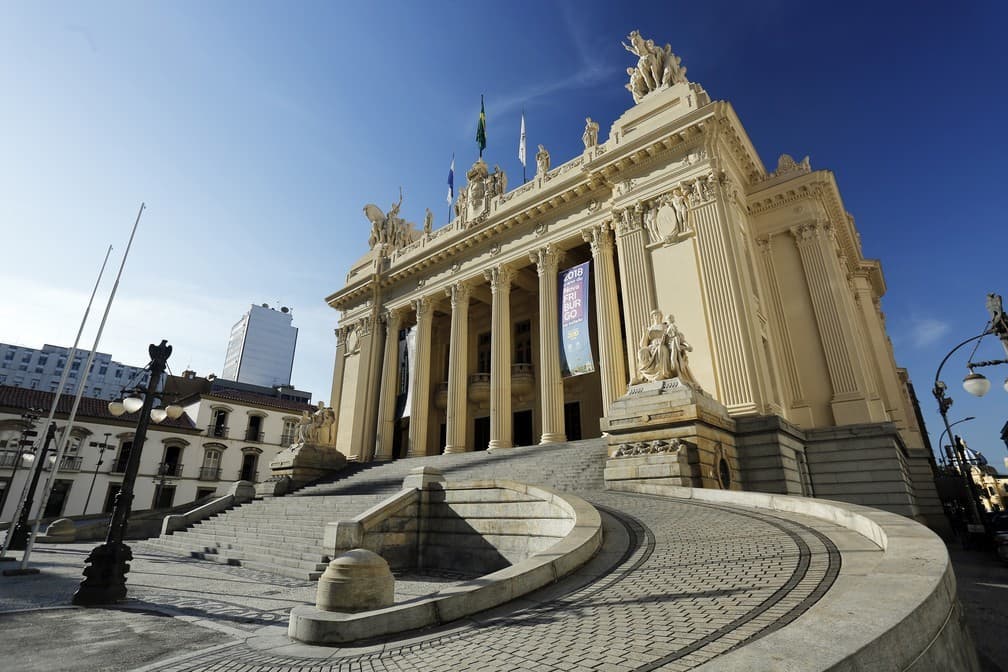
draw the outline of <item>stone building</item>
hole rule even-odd
[[[583,153],[552,167],[548,151],[540,145],[535,179],[508,191],[504,174],[478,161],[467,171],[451,223],[438,230],[419,229],[398,217],[398,203],[387,216],[374,206],[364,208],[372,224],[371,249],[348,270],[345,286],[325,299],[340,314],[331,400],[337,415],[336,445],[349,459],[363,461],[599,437],[600,421],[639,378],[650,325],[675,325],[691,346],[689,363],[695,385],[722,405],[730,418],[736,456],[728,467],[743,488],[820,496],[879,506],[913,516],[940,516],[930,464],[903,370],[897,367],[879,303],[886,289],[880,262],[864,257],[853,217],[847,212],[834,174],[782,154],[773,169],[766,169],[730,103],[711,99],[700,84],[688,80],[668,46],[653,53],[635,30],[628,49],[641,57],[627,85],[636,103],[616,120],[601,143],[596,122],[587,119]]]
[[[226,491],[237,479],[260,483],[271,477],[270,461],[294,441],[296,424],[303,411],[313,408],[307,403],[233,389],[215,388],[211,382],[188,374],[185,378],[169,379],[169,388],[194,390],[178,401],[185,411],[179,419],[150,424],[135,486],[134,509],[165,508]],[[136,414],[112,415],[105,400],[83,397],[44,517],[91,515],[111,511],[114,497],[121,485],[137,422]],[[0,521],[11,520],[29,473],[18,443],[33,444],[21,415],[32,409],[42,409],[34,428],[40,435],[53,397],[51,393],[0,385]],[[60,433],[65,428],[74,397],[63,395],[54,418]],[[53,465],[47,464],[43,479],[48,477]],[[37,514],[40,504],[37,497],[32,515]]]

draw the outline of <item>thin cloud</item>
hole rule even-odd
[[[917,316],[910,319],[909,337],[912,344],[915,348],[924,348],[930,346],[943,338],[950,331],[950,324],[946,322],[930,317],[921,317]]]

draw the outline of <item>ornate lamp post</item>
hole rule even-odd
[[[129,570],[128,562],[133,558],[131,549],[123,542],[133,499],[133,491],[151,413],[157,391],[157,387],[173,348],[163,339],[160,344],[148,346],[151,359],[149,366],[150,375],[143,398],[131,397],[124,399],[122,403],[112,402],[109,406],[114,415],[121,406],[124,412],[141,411],[120,491],[116,496],[114,508],[105,543],[93,549],[86,560],[83,572],[85,577],[73,597],[72,602],[77,605],[109,604],[123,600],[126,594],[126,575]],[[166,415],[157,414],[160,420],[181,415],[181,408],[175,407],[170,409],[158,409]]]
[[[105,433],[105,438],[102,443],[92,442],[90,443],[91,447],[97,447],[99,450],[98,458],[93,475],[84,507],[81,514],[86,516],[88,507],[95,483],[98,472],[103,463],[103,457],[104,453],[109,447],[108,443],[111,433]]]
[[[16,447],[15,457],[10,478],[8,479],[7,484],[0,496],[0,515],[2,515],[3,510],[6,505],[10,491],[13,487],[15,477],[23,460],[27,460],[30,454],[23,452],[26,446],[32,444],[28,437],[34,437],[38,434],[33,430],[40,414],[44,411],[32,408],[21,415],[22,427],[21,434]]]
[[[32,471],[32,477],[27,492],[24,505],[15,527],[11,530],[7,550],[24,550],[27,544],[28,536],[31,529],[29,522],[30,511],[34,502],[34,497],[50,446],[56,434],[56,426],[53,422],[48,428],[41,450],[36,458],[40,466]],[[5,576],[17,570],[4,570]]]
[[[988,521],[982,516],[978,505],[979,495],[959,437],[952,434],[947,414],[954,401],[946,395],[947,386],[940,378],[941,370],[952,354],[969,343],[978,342],[987,335],[995,334],[1000,340],[1008,356],[1008,316],[1003,312],[1001,296],[994,294],[987,294],[986,306],[991,316],[990,322],[983,332],[956,345],[942,360],[936,372],[933,390],[945,428],[942,437],[947,432],[953,441],[953,453],[970,496],[971,525],[967,528],[972,532],[978,530],[973,526],[981,526],[984,533],[988,533]],[[974,368],[990,366],[1008,363],[1008,359],[974,362],[971,355],[967,363],[968,374],[963,381],[963,389],[975,396],[983,396],[990,388],[990,381],[981,374],[975,373]],[[1008,379],[1004,387],[1008,392]]]

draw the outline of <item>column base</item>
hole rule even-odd
[[[490,440],[487,451],[490,452],[500,449],[509,449],[513,447],[513,445],[510,441],[496,440]]]
[[[567,441],[566,433],[544,433],[540,440],[539,445],[554,443],[563,443]]]
[[[443,454],[455,454],[459,453],[468,452],[466,445],[448,445],[443,449]]]

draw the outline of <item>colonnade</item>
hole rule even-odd
[[[490,399],[490,449],[503,449],[512,447],[512,331],[510,294],[522,261],[512,260],[493,265],[481,274],[452,283],[435,294],[415,297],[408,303],[388,308],[381,316],[386,333],[378,405],[378,422],[375,460],[392,460],[394,446],[396,393],[399,370],[399,332],[412,313],[416,321],[415,362],[412,369],[408,456],[426,455],[428,424],[432,393],[431,371],[433,303],[444,296],[449,300],[451,313],[444,453],[456,453],[483,447],[466,445],[467,423],[470,418],[468,387],[470,302],[476,290],[485,296],[488,285],[491,307]],[[527,255],[536,270],[539,320],[537,380],[541,415],[540,444],[565,442],[564,387],[560,363],[560,318],[558,304],[558,274],[564,254],[556,245],[548,244]],[[620,322],[611,227],[606,223],[581,232],[591,248],[594,272],[599,373],[601,380],[603,410],[626,391],[627,377]]]

